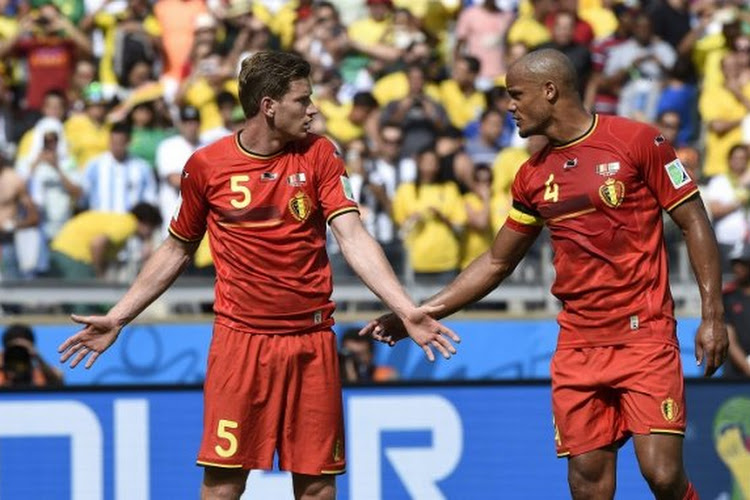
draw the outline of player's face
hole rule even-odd
[[[276,102],[274,117],[274,126],[278,131],[292,139],[302,139],[306,137],[314,117],[318,111],[311,101],[312,88],[309,79],[299,79],[291,82],[289,90],[280,100]]]
[[[510,71],[507,77],[507,88],[510,99],[509,109],[518,127],[520,136],[524,138],[534,135],[543,134],[550,118],[550,106],[546,97],[544,85],[520,74],[519,71]]]

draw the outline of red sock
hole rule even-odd
[[[683,498],[683,500],[700,500],[698,495],[693,486],[689,481],[688,486],[688,487],[685,494]]]

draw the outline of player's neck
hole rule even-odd
[[[591,131],[595,122],[595,116],[582,108],[564,112],[560,114],[564,119],[554,119],[547,131],[546,134],[551,144],[555,146],[566,144],[576,140],[582,137]]]
[[[242,148],[250,152],[263,156],[272,155],[280,151],[286,145],[286,141],[280,138],[265,126],[263,126],[252,120],[248,120],[239,135],[239,141]]]

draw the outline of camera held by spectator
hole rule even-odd
[[[3,334],[2,339],[3,350],[0,354],[0,387],[34,387],[57,386],[62,385],[63,381],[62,372],[48,365],[37,351],[33,332],[29,326],[22,324],[13,324],[8,327]]]
[[[357,328],[349,328],[343,332],[339,354],[339,361],[342,382],[357,383],[382,382],[398,379],[398,374],[395,369],[389,366],[376,366],[374,356],[374,341],[369,337],[359,336]]]

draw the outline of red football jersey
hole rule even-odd
[[[341,213],[358,210],[340,154],[328,139],[312,135],[305,140],[288,144],[279,154],[260,156],[244,150],[236,133],[195,152],[184,167],[181,184],[181,200],[170,224],[170,231],[173,236],[186,241],[200,241],[207,227],[217,276],[214,308],[217,322],[234,329],[250,333],[299,333],[312,330],[320,330],[333,324],[332,277],[325,247],[327,222]]]
[[[564,306],[558,318],[561,330],[558,346],[607,345],[646,341],[676,343],[673,300],[669,288],[666,248],[663,238],[662,209],[671,210],[697,193],[697,188],[669,145],[654,127],[615,116],[595,116],[591,129],[579,139],[557,147],[549,145],[522,165],[512,186],[513,206],[506,224],[512,229],[523,232],[536,231],[544,224],[550,229],[556,275],[552,291]]]

